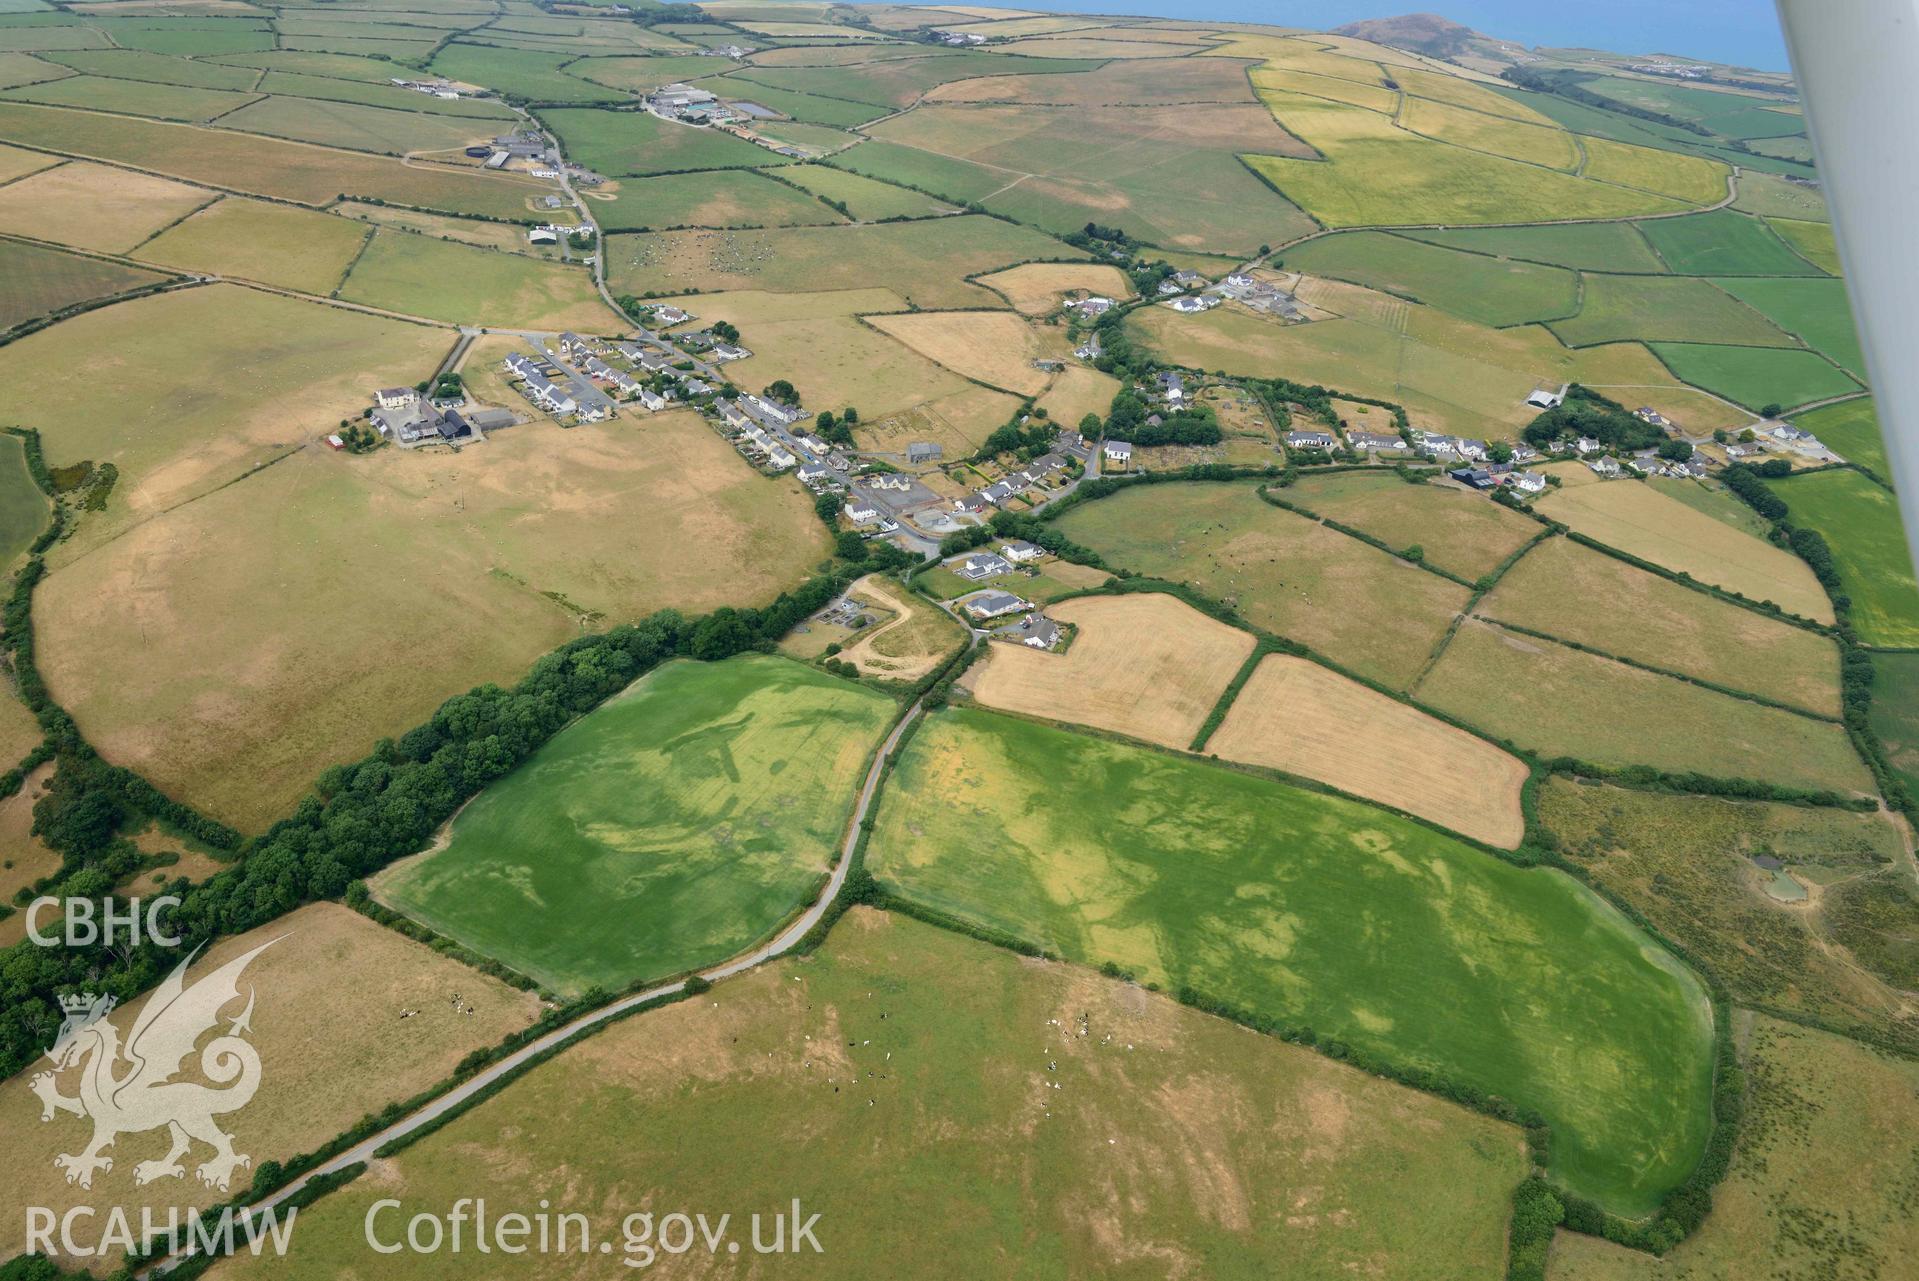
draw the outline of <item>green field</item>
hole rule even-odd
[[[1919,795],[1919,653],[1882,653],[1874,655],[1872,660],[1876,678],[1871,707],[1871,724],[1884,746],[1891,768],[1915,795]]]
[[[1859,397],[1794,417],[1794,424],[1814,433],[1820,440],[1844,458],[1868,468],[1883,477],[1891,476],[1882,434],[1872,397]]]
[[[1770,109],[1765,100],[1744,95],[1650,80],[1603,76],[1582,84],[1583,89],[1637,107],[1695,122],[1726,138],[1739,139],[1779,137],[1802,133],[1805,124],[1800,116]]]
[[[769,150],[713,130],[672,123],[647,113],[565,108],[542,112],[542,119],[560,138],[569,158],[609,176],[632,176],[708,169],[767,166],[787,163],[786,159]]]
[[[48,517],[48,502],[27,468],[24,446],[20,438],[9,434],[0,434],[0,572],[8,569],[16,558],[30,546],[46,526]]]
[[[1042,965],[905,918],[859,909],[843,919],[815,956],[786,960],[717,986],[709,997],[636,1016],[569,1050],[364,1178],[300,1212],[300,1242],[285,1260],[236,1259],[217,1268],[223,1280],[449,1275],[468,1260],[407,1255],[401,1267],[370,1252],[363,1222],[374,1199],[393,1195],[423,1207],[479,1195],[491,1206],[633,1206],[642,1186],[733,1216],[731,1234],[747,1238],[746,1216],[799,1202],[819,1214],[819,1255],[806,1248],[768,1261],[794,1281],[937,1281],[964,1257],[966,1276],[991,1281],[1036,1277],[1144,1277],[1155,1267],[1188,1263],[1218,1281],[1371,1274],[1385,1258],[1401,1281],[1474,1281],[1501,1269],[1512,1189],[1526,1171],[1515,1130],[1264,1036],[1259,1037],[1077,966]],[[602,1222],[618,1251],[617,1214]],[[584,1271],[627,1271],[606,1260]]]
[[[1401,689],[1411,684],[1470,593],[1467,589],[1309,519],[1268,505],[1248,485],[1163,483],[1127,490],[1072,509],[1057,525],[1068,537],[1099,552],[1108,565],[1192,585],[1232,606],[1255,626],[1301,642],[1350,670]]]
[[[196,60],[196,65],[224,64],[319,78],[357,81],[385,87],[398,69],[395,64],[382,59],[311,51],[268,50],[224,55],[213,58]]]
[[[1827,541],[1840,574],[1842,592],[1851,598],[1851,622],[1865,644],[1893,647],[1919,647],[1919,590],[1894,495],[1852,470],[1832,470],[1768,484],[1790,507],[1789,521],[1795,526],[1817,529]]]
[[[1275,492],[1285,502],[1359,530],[1399,550],[1419,545],[1427,562],[1470,580],[1492,572],[1541,531],[1539,526],[1524,516],[1451,487],[1405,483],[1396,476],[1348,473],[1321,477],[1305,476],[1297,484]]]
[[[4,91],[0,97],[55,105],[189,122],[205,121],[230,112],[256,98],[252,94],[140,81],[80,75]]]
[[[977,202],[997,191],[1018,175],[1006,175],[982,165],[929,151],[875,139],[832,157],[826,164],[886,183],[916,188],[953,202]]]
[[[1732,207],[1772,218],[1792,219],[1825,223],[1829,222],[1829,211],[1819,187],[1792,182],[1777,175],[1747,173],[1742,175],[1739,185],[1739,194]]]
[[[924,217],[952,207],[922,193],[825,165],[806,164],[782,168],[780,177],[828,199],[844,203],[858,220],[871,221],[894,217]]]
[[[1803,276],[1820,274],[1817,268],[1796,253],[1759,218],[1725,209],[1681,218],[1648,220],[1635,225],[1674,273],[1697,276]]]
[[[722,170],[622,180],[617,199],[609,204],[595,201],[594,216],[601,227],[608,232],[691,227],[754,227],[835,224],[845,220],[816,198],[749,170]]]
[[[981,215],[928,220],[854,226],[752,230],[722,233],[674,232],[609,236],[605,250],[609,281],[616,292],[654,291],[666,294],[760,289],[781,294],[885,287],[921,308],[1002,307],[1005,300],[965,278],[1011,264],[1036,260],[1079,260],[1086,255],[1041,233]]]
[[[1679,342],[1655,342],[1651,348],[1676,377],[1754,410],[1773,403],[1788,407],[1861,391],[1861,385],[1815,352]]]
[[[324,296],[336,288],[368,237],[366,226],[337,216],[285,205],[230,196],[192,215],[134,251],[140,259],[166,266],[239,277]]]
[[[131,49],[75,51],[49,55],[47,60],[89,75],[234,91],[251,91],[259,77],[257,72],[245,68]]]
[[[1862,381],[1866,372],[1862,350],[1853,323],[1843,280],[1821,279],[1724,279],[1713,282],[1744,303],[1768,317],[1779,328],[1794,335]]]
[[[1791,787],[1871,794],[1874,782],[1841,725],[1759,704],[1480,622],[1462,626],[1413,693],[1424,703],[1499,738],[1548,758],[1565,756],[1615,768],[1646,766],[1673,773],[1762,780]]]
[[[829,97],[777,88],[740,76],[720,76],[701,80],[700,87],[730,99],[736,98],[755,102],[792,117],[796,121],[842,128],[847,128],[867,123],[889,113],[888,108],[848,100],[843,97]],[[685,60],[675,60],[684,74]]]
[[[1421,302],[1488,325],[1503,326],[1567,317],[1578,309],[1579,283],[1574,271],[1518,261],[1488,259],[1381,232],[1352,232],[1313,240],[1285,252],[1284,265],[1290,269],[1349,281]]]
[[[557,735],[528,761],[461,811],[440,848],[393,868],[376,887],[382,899],[463,943],[569,993],[597,985],[615,991],[635,981],[718,962],[748,947],[804,903],[833,860],[864,766],[893,714],[892,700],[789,660],[754,656],[713,664],[681,662],[663,668]]]
[[[369,84],[360,79],[275,70],[267,72],[258,85],[260,91],[278,96],[347,102],[433,116],[480,118],[499,123],[478,127],[502,129],[518,120],[510,110],[496,101],[467,98],[444,100],[388,84]]]
[[[613,323],[614,317],[598,297],[587,271],[512,253],[488,250],[388,227],[379,230],[337,291],[341,298],[409,314],[457,323],[554,330],[572,328],[594,331]]]
[[[756,83],[808,93],[851,100],[890,109],[905,107],[934,87],[952,81],[992,75],[1066,73],[1093,70],[1102,64],[1095,60],[1021,57],[980,51],[939,52],[929,57],[890,57],[853,66],[817,67],[752,67],[742,76]]]
[[[189,18],[165,20],[137,16],[122,19],[96,18],[91,20],[93,25],[106,32],[114,43],[124,48],[182,55],[218,54],[266,50],[275,48],[275,34],[265,23],[243,19],[208,18],[203,20]]]
[[[1623,790],[1554,777],[1539,789],[1538,814],[1566,857],[1688,951],[1740,1000],[1874,1035],[1888,1035],[1919,1051],[1919,1020],[1890,984],[1872,975],[1834,934],[1831,901],[1855,886],[1900,873],[1904,851],[1896,827],[1880,814]],[[1805,911],[1804,886],[1822,886],[1822,912]],[[1912,904],[1897,927],[1909,933],[1919,927],[1919,902]],[[1785,877],[1754,864],[1753,856],[1770,856],[1782,863]]]
[[[1657,341],[1709,344],[1740,344],[1753,347],[1790,347],[1793,341],[1758,314],[1705,280],[1690,277],[1589,275],[1585,279],[1584,303],[1578,315],[1550,326],[1568,345],[1582,346],[1621,341]]]
[[[1417,240],[1481,254],[1592,271],[1626,273],[1645,272],[1658,273],[1666,270],[1632,224],[1610,222],[1509,228],[1459,228],[1440,231],[1416,230],[1399,233]]]
[[[1598,899],[1555,872],[1518,869],[1431,830],[1366,806],[1192,761],[984,712],[961,710],[941,714],[918,731],[890,778],[867,857],[877,877],[898,894],[1093,963],[1112,961],[1148,980],[1192,988],[1229,1003],[1497,1093],[1543,1113],[1553,1128],[1553,1171],[1571,1187],[1631,1213],[1643,1210],[1690,1171],[1706,1135],[1710,1038],[1703,989]]]
[[[624,100],[622,94],[591,84],[559,69],[574,60],[576,55],[455,43],[442,48],[430,65],[431,71],[459,81],[486,86],[507,95],[538,102],[580,103]]]
[[[164,280],[165,275],[11,240],[0,240],[0,331],[25,321],[94,299],[110,296]]]
[[[1834,236],[1829,223],[1780,217],[1766,219],[1771,228],[1798,252],[1830,275],[1838,276],[1843,274]]]
[[[358,151],[400,156],[416,152],[450,151],[493,137],[502,128],[498,118],[475,118],[410,110],[402,111],[350,102],[301,97],[268,97],[231,113],[220,120],[221,127]]]

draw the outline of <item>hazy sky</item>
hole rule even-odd
[[[1625,53],[1666,52],[1772,70],[1787,70],[1788,64],[1773,0],[1555,0],[1030,0],[1030,7],[1049,11],[1140,14],[1152,16],[1260,22],[1322,28],[1362,19],[1422,11],[1435,12],[1490,34],[1530,45],[1581,45]],[[1013,8],[1019,0],[999,0]]]

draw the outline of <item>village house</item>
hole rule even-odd
[[[954,500],[954,510],[974,514],[981,513],[991,504],[984,491],[975,491]]]
[[[1288,431],[1282,439],[1289,448],[1333,450],[1338,444],[1336,437],[1329,432],[1318,430]],[[1396,437],[1394,443],[1398,443]]]
[[[1095,360],[1101,355],[1103,350],[1099,335],[1096,333],[1088,337],[1086,341],[1074,350],[1074,355],[1079,359],[1090,363]]]
[[[1364,431],[1351,431],[1347,433],[1348,444],[1354,449],[1363,452],[1377,452],[1401,450],[1406,448],[1404,441],[1396,435]]]
[[[1060,629],[1053,621],[1037,613],[1030,613],[1014,626],[1005,629],[997,634],[1004,638],[1011,639],[1031,648],[1050,650],[1056,647],[1061,637]]]
[[[886,490],[904,492],[909,491],[913,485],[913,478],[903,473],[882,473],[862,480],[862,484],[871,490]]]
[[[1634,411],[1634,415],[1650,425],[1664,429],[1672,426],[1671,422],[1661,413],[1651,407],[1643,406]]]
[[[877,522],[881,516],[879,509],[868,500],[855,497],[844,505],[843,510],[847,518],[854,523],[863,525]]]
[[[719,342],[714,345],[710,354],[712,360],[721,363],[750,358],[753,354],[750,350],[738,345],[725,342]]]
[[[1182,294],[1167,301],[1163,305],[1178,312],[1189,314],[1204,312],[1220,305],[1222,300],[1218,296]]]
[[[1622,474],[1622,468],[1616,460],[1608,456],[1602,456],[1587,464],[1592,471],[1604,478],[1613,478]]]
[[[974,552],[949,563],[957,575],[970,581],[978,581],[1010,572],[1014,566],[1001,556],[985,552]]]
[[[1184,403],[1185,391],[1183,379],[1178,372],[1169,370],[1159,373],[1156,382],[1159,393],[1169,408],[1177,409]]]
[[[1170,279],[1185,288],[1197,288],[1206,286],[1211,283],[1210,279],[1199,272],[1189,269],[1181,269],[1174,272]]]
[[[1564,397],[1560,393],[1543,388],[1535,388],[1527,397],[1525,403],[1536,408],[1547,410],[1558,407],[1563,401]]]
[[[1547,478],[1541,474],[1529,471],[1517,471],[1511,476],[1510,485],[1521,492],[1529,494],[1536,494],[1544,491],[1548,486]]]
[[[1128,467],[1131,463],[1133,448],[1130,442],[1113,440],[1103,442],[1102,451],[1105,460],[1121,467]]]
[[[676,306],[658,305],[652,308],[652,319],[656,324],[667,327],[686,323],[696,318]]]
[[[551,380],[532,358],[522,353],[512,353],[503,362],[507,373],[521,381],[523,394],[538,407],[552,414],[576,413],[578,406],[573,397]]]
[[[1023,540],[1013,540],[1001,546],[1000,555],[1007,561],[1019,564],[1028,564],[1042,559],[1046,554],[1045,550],[1036,544]]]
[[[810,463],[801,466],[798,470],[797,475],[801,482],[811,488],[820,489],[836,482],[831,469],[824,464],[818,463]]]
[[[1066,303],[1067,309],[1077,311],[1082,317],[1091,318],[1102,315],[1116,305],[1115,300],[1101,296],[1094,296]]]
[[[1049,452],[1034,459],[1026,465],[1023,474],[1034,483],[1040,483],[1066,468],[1066,460],[1060,453]]]
[[[391,410],[402,409],[415,403],[418,397],[417,392],[410,388],[388,388],[376,391],[375,402],[380,409]]]
[[[1033,608],[1031,604],[1012,594],[1000,591],[985,591],[962,602],[963,608],[977,619],[984,620],[1003,616],[1007,614]]]
[[[1181,294],[1183,291],[1182,287],[1169,277],[1160,281],[1156,291],[1162,298]]]
[[[1763,447],[1756,443],[1731,443],[1725,446],[1725,452],[1728,457],[1734,459],[1744,459],[1765,453]]]
[[[1602,451],[1604,447],[1601,441],[1591,437],[1581,436],[1574,441],[1573,448],[1578,455],[1584,456]]]

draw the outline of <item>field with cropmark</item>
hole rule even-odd
[[[1538,526],[1518,514],[1456,488],[1432,484],[1407,484],[1395,476],[1350,473],[1310,478],[1272,493],[1287,504],[1358,530],[1402,551],[1418,546],[1427,562],[1470,580],[1493,572],[1540,532]]]
[[[610,990],[723,960],[768,934],[807,899],[836,858],[853,791],[893,712],[892,700],[789,660],[751,655],[721,663],[678,662],[662,668],[566,729],[460,812],[433,850],[383,872],[373,887],[382,902],[567,994],[597,986]]]
[[[167,275],[15,241],[0,241],[0,330],[83,303],[164,282]]]
[[[337,288],[371,234],[365,226],[334,216],[283,204],[230,197],[207,206],[143,244],[134,253],[140,260],[170,267],[242,278],[322,296]]]
[[[1387,1059],[1493,1090],[1542,1112],[1554,1130],[1553,1171],[1573,1187],[1626,1211],[1646,1206],[1690,1170],[1705,1136],[1710,1034],[1704,993],[1695,980],[1592,894],[1555,871],[1519,868],[1375,808],[1192,761],[984,712],[942,712],[915,734],[886,792],[867,859],[884,886],[916,902],[1043,945],[1084,964],[1111,961],[1144,979],[1190,989],[1289,1026],[1307,1026]]]

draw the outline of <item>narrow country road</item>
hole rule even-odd
[[[257,1211],[275,1208],[308,1186],[316,1178],[372,1158],[376,1150],[435,1121],[535,1057],[574,1040],[602,1024],[647,1003],[683,991],[687,980],[678,980],[641,990],[590,1012],[535,1039],[391,1125],[338,1154],[239,1212],[242,1222]],[[862,828],[886,768],[908,728],[923,712],[922,698],[912,703],[896,722],[875,755],[849,819],[837,861],[817,899],[772,940],[744,954],[700,972],[702,978],[714,982],[745,972],[791,951],[822,918],[846,881]],[[140,1277],[163,1276],[196,1253],[190,1249],[173,1253],[135,1274]]]

